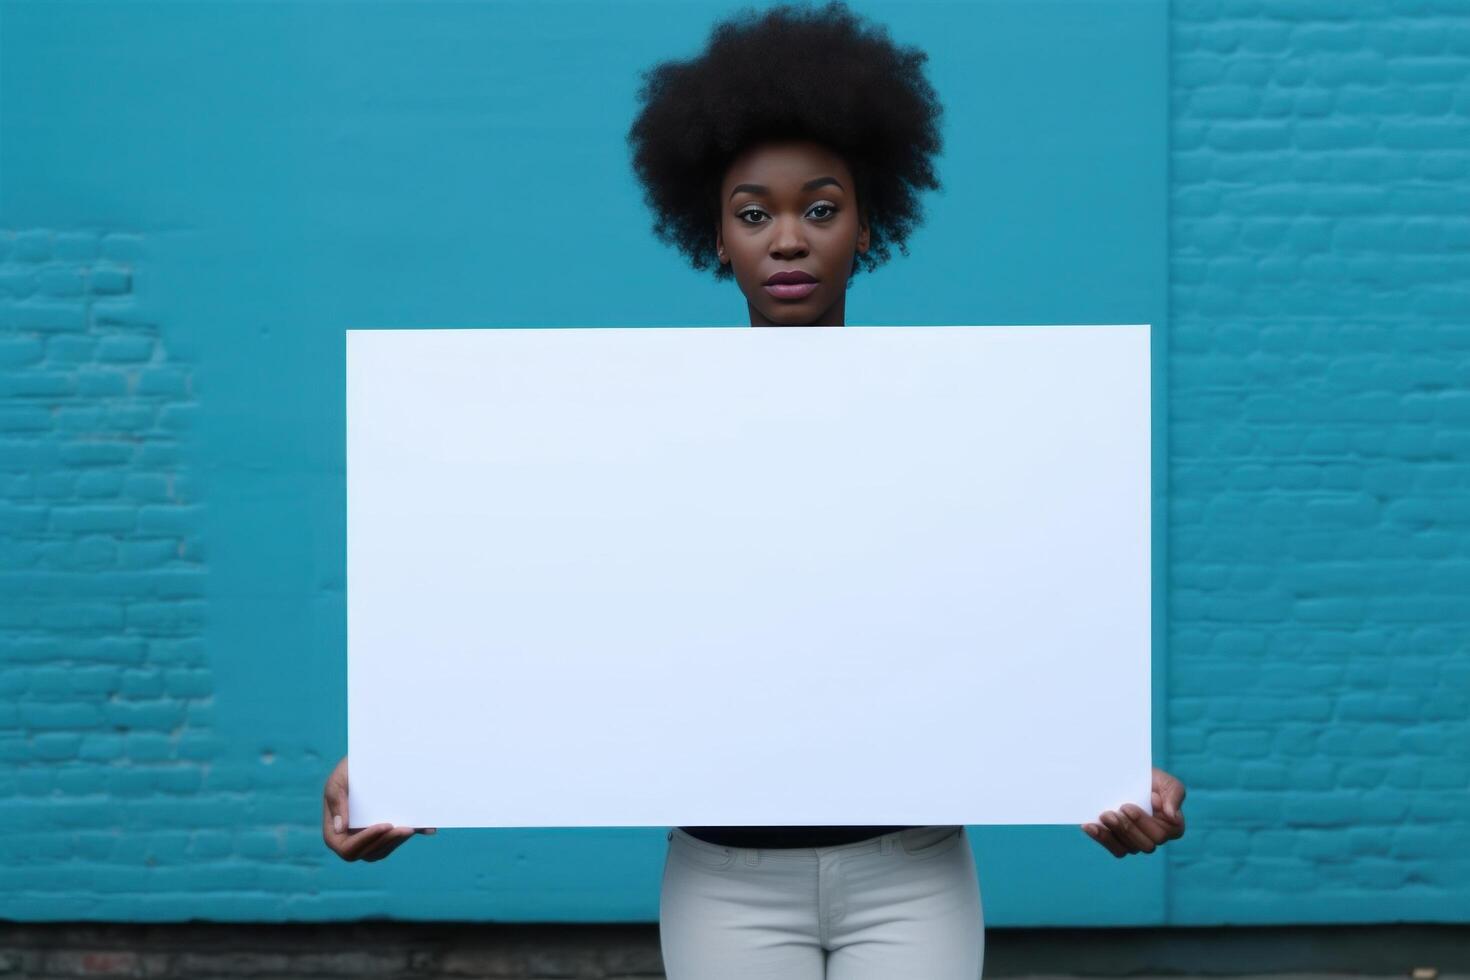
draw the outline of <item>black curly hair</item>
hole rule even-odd
[[[943,146],[939,128],[942,106],[922,69],[928,55],[919,48],[895,45],[883,26],[865,24],[844,2],[834,0],[821,7],[787,4],[758,12],[748,7],[713,27],[706,49],[693,59],[666,61],[642,73],[641,108],[628,133],[633,168],[655,217],[654,235],[685,254],[696,271],[713,267],[716,279],[732,279],[733,270],[716,259],[713,230],[719,219],[718,189],[730,163],[749,145],[775,139],[809,139],[825,146],[844,159],[855,178],[858,208],[869,225],[869,251],[857,255],[853,272],[874,269],[889,260],[892,245],[907,256],[906,239],[923,218],[918,191],[941,188],[933,162]]]

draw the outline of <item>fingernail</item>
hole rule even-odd
[[[1098,833],[1095,827],[1091,824],[1083,826],[1086,833],[1093,837],[1097,837]]]
[[[334,831],[340,833],[342,830],[342,818],[340,814],[334,814],[332,820]]]

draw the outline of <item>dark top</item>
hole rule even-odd
[[[804,847],[822,847],[843,845],[910,828],[903,826],[803,826],[781,827],[739,826],[735,827],[681,827],[683,831],[701,840],[721,846],[759,848]]]

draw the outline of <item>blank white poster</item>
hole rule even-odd
[[[348,669],[351,823],[444,826],[1079,824],[1128,801],[1150,809],[1150,346],[1148,325],[790,328],[359,330],[347,331]]]

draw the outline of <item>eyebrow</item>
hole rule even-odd
[[[802,191],[809,191],[825,185],[834,185],[845,191],[843,185],[832,176],[823,176],[811,180],[802,185]],[[732,198],[738,193],[744,191],[756,194],[769,194],[769,188],[763,185],[755,184],[740,184],[733,188],[730,197]]]

